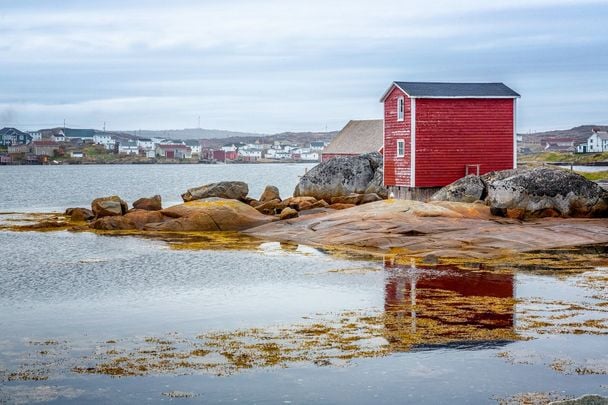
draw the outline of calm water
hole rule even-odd
[[[259,241],[234,235],[202,235],[197,243],[64,232],[0,232],[0,403],[133,403],[175,401],[179,403],[222,402],[269,403],[490,403],[529,391],[545,398],[594,393],[608,395],[608,264],[606,248],[553,252],[521,258],[522,266],[474,264],[422,266],[396,256],[351,256],[305,246]],[[129,199],[160,192],[166,200],[191,186],[224,179],[244,179],[256,196],[267,182],[291,190],[304,165],[196,166],[11,167],[29,187],[23,190],[2,181],[2,210],[30,211],[69,205],[86,205],[92,195],[119,194]],[[172,398],[166,395],[180,391],[187,398]],[[569,268],[560,273],[552,267]]]
[[[239,180],[249,184],[249,195],[257,199],[268,184],[277,186],[282,195],[291,196],[300,176],[315,164],[254,164],[206,165],[89,165],[57,166],[0,166],[0,211],[62,211],[66,208],[79,206],[88,207],[92,199],[103,196],[118,195],[130,203],[141,197],[158,194],[162,196],[164,207],[182,202],[180,195],[190,188],[214,182],[228,180]]]
[[[570,169],[580,172],[593,172],[608,171],[608,166],[586,166],[572,165],[574,166],[566,165],[560,165],[559,167]]]

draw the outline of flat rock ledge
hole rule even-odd
[[[608,243],[608,219],[562,218],[546,218],[525,222],[516,219],[498,218],[491,215],[489,207],[483,204],[437,201],[428,203],[392,199],[367,204],[340,211],[324,212],[268,224],[246,230],[245,234],[264,239],[322,246],[339,246],[388,250],[398,248],[414,256],[424,256],[432,254],[438,257],[456,257],[485,258],[501,257],[510,253],[574,246]]]

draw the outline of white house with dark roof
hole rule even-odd
[[[608,152],[608,131],[593,130],[592,134],[587,140],[586,145],[585,144],[580,145],[577,147],[577,151],[583,153],[587,152],[592,153],[604,152]]]

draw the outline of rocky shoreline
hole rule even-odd
[[[260,239],[320,246],[335,246],[347,249],[365,249],[399,252],[416,257],[456,257],[487,258],[504,257],[514,253],[561,247],[608,243],[608,191],[572,172],[544,167],[491,173],[481,176],[468,176],[442,189],[428,202],[389,199],[389,192],[382,185],[382,158],[378,153],[348,158],[334,158],[315,167],[302,177],[292,197],[282,199],[278,188],[268,185],[259,198],[250,197],[247,183],[236,181],[225,181],[192,188],[182,194],[183,204],[163,208],[160,196],[137,199],[131,207],[117,195],[93,199],[90,208],[68,208],[64,217],[22,225],[1,226],[4,230],[58,230],[120,232],[129,231],[133,234],[235,232]]]

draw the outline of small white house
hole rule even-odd
[[[153,140],[149,138],[141,138],[137,140],[137,144],[139,149],[146,151],[155,149],[155,146]]]
[[[136,141],[124,141],[119,143],[119,148],[118,152],[121,154],[133,155],[137,155],[139,153],[139,149]]]
[[[319,161],[319,158],[320,156],[318,151],[311,151],[313,150],[309,151],[302,152],[300,156],[301,160],[306,161]]]
[[[84,153],[81,151],[71,151],[70,154],[71,158],[75,158],[80,159],[84,157]]]
[[[103,145],[105,148],[109,150],[114,148],[116,141],[111,135],[110,135],[102,133],[94,135],[93,140],[94,143],[99,145]]]
[[[312,141],[310,144],[310,149],[313,151],[322,151],[328,144],[328,143],[321,141]]]
[[[52,135],[51,139],[55,142],[65,142],[66,140],[66,138],[64,132],[61,130]]]
[[[191,149],[191,153],[194,155],[200,155],[201,153],[201,145],[199,141],[197,140],[188,140],[190,141],[185,141],[186,146],[187,146]]]
[[[608,152],[608,131],[598,131],[594,130],[591,136],[587,140],[587,152]]]
[[[42,139],[42,133],[39,131],[28,131],[28,132],[32,138],[32,141],[37,141]]]
[[[233,144],[228,144],[230,145],[225,145],[221,147],[221,150],[225,152],[235,152],[239,149],[238,148],[237,146]]]
[[[243,148],[238,150],[238,156],[244,160],[249,161],[255,161],[262,158],[262,152],[264,152],[260,149],[248,149]]]

